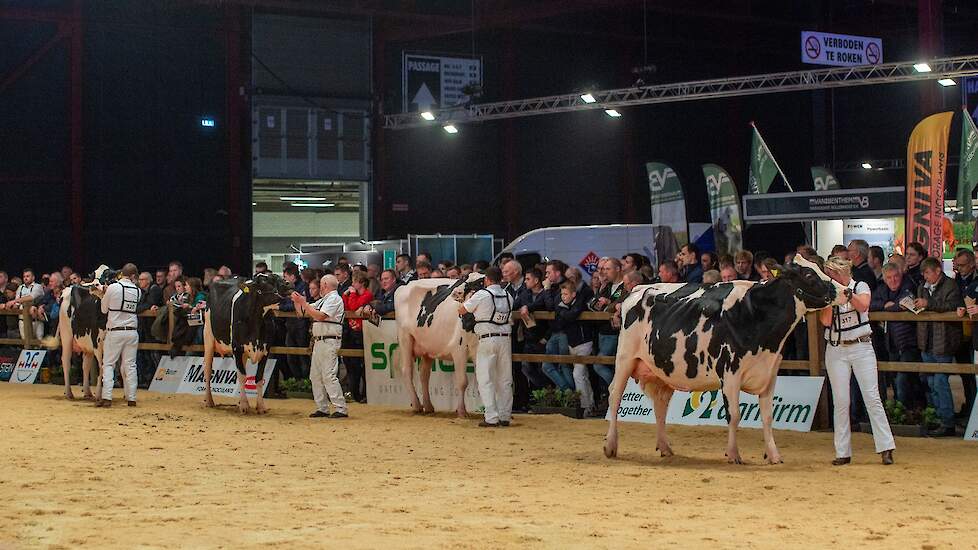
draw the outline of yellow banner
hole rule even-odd
[[[907,152],[907,202],[906,235],[907,242],[920,242],[930,255],[937,258],[943,258],[942,228],[944,213],[944,198],[948,135],[953,112],[946,112],[932,115],[919,122],[910,136]]]

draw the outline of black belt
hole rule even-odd
[[[488,334],[480,335],[480,339],[483,339],[493,337],[508,337],[511,335],[508,333],[486,333]]]
[[[128,326],[124,326],[122,327],[116,327],[106,329],[109,331],[134,331],[138,329],[135,327]]]
[[[859,343],[871,343],[872,339],[870,335],[866,335],[853,340],[842,341],[837,344],[840,345],[851,345]]]
[[[329,335],[324,335],[322,336],[313,336],[311,341],[314,343],[320,341],[332,339],[338,340],[343,338],[341,336]]]

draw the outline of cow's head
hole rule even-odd
[[[94,278],[92,283],[83,284],[95,298],[102,299],[104,294],[104,287],[117,280],[121,274],[121,271],[114,270],[103,264],[102,264],[93,273]]]
[[[796,298],[802,301],[808,310],[817,310],[833,305],[839,305],[845,302],[844,287],[830,278],[814,263],[796,254],[792,263],[785,266],[776,276],[791,287]]]
[[[452,293],[452,298],[459,302],[463,302],[471,296],[476,291],[484,288],[484,275],[476,272],[473,272],[468,275],[463,284],[456,286]]]
[[[284,299],[288,299],[294,289],[293,285],[277,274],[273,273],[259,273],[254,278],[245,282],[242,290],[246,292],[253,293],[256,298],[258,304],[263,307],[277,303]]]

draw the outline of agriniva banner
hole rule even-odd
[[[673,169],[665,164],[657,162],[651,162],[646,164],[650,194],[651,210],[651,220],[654,235],[652,252],[655,257],[651,258],[652,265],[659,265],[661,259],[674,259],[680,247],[688,243],[688,229],[684,196],[680,180]]]
[[[717,254],[733,254],[742,249],[742,224],[737,191],[730,177],[722,167],[714,164],[707,164],[702,167],[707,186]]]
[[[944,212],[944,198],[948,135],[953,112],[944,112],[927,117],[916,126],[909,139],[907,153],[907,202],[906,235],[907,242],[920,242],[932,257],[943,258],[942,228]]]

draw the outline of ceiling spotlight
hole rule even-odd
[[[425,111],[420,113],[421,118],[428,121],[433,121],[435,118],[434,114],[429,111]]]
[[[292,196],[280,196],[278,200],[285,201],[325,201],[326,199],[322,197],[314,197]]]
[[[607,116],[614,118],[618,118],[622,116],[622,114],[616,110],[614,109],[606,109],[605,112]]]
[[[954,86],[956,85],[956,81],[954,79],[950,78],[944,78],[938,80],[938,84],[939,84],[944,87]]]
[[[295,207],[320,207],[324,208],[333,207],[336,205],[333,203],[291,203],[290,206]]]
[[[252,202],[252,206],[257,206],[257,202]]]
[[[580,97],[584,102],[590,104],[590,103],[594,103],[597,101],[591,93],[585,93],[580,96]]]
[[[452,124],[448,124],[444,126],[443,127],[444,131],[450,134],[456,134],[459,132],[458,131],[457,127]]]
[[[868,162],[863,162],[861,165],[862,168],[865,169],[869,170],[873,168],[872,164]]]
[[[914,70],[919,73],[931,72],[931,68],[929,64],[925,62],[920,62],[922,63],[917,63],[913,65]]]

